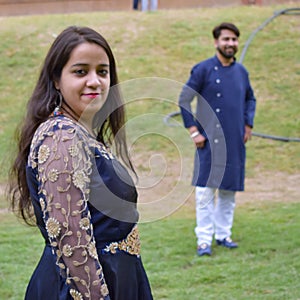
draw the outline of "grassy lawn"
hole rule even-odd
[[[299,229],[299,203],[286,205],[269,205],[258,209],[254,206],[238,209],[236,216],[234,235],[239,243],[241,248],[230,250],[213,246],[213,257],[196,257],[193,232],[194,226],[194,219],[180,217],[180,212],[176,216],[157,222],[142,227],[144,250],[144,258],[154,290],[155,299],[253,299],[300,299],[299,270],[300,264],[298,259],[300,252],[299,248],[300,242],[296,237]]]
[[[237,210],[235,218],[234,235],[240,247],[234,250],[230,250],[213,246],[213,256],[200,258],[196,255],[195,246],[195,239],[193,234],[194,224],[193,214],[180,211],[170,217],[155,222],[140,224],[142,244],[142,257],[153,289],[154,299],[189,299],[193,300],[208,299],[244,299],[263,300],[300,299],[300,278],[299,271],[300,265],[299,217],[300,203],[281,204],[267,204],[259,207],[254,205],[241,207]],[[35,229],[25,227],[17,222],[14,216],[10,214],[1,214],[0,235],[1,268],[0,273],[0,299],[22,299],[30,276],[41,255],[43,243],[39,233]]]
[[[163,122],[163,116],[179,109],[176,104],[181,85],[187,80],[191,67],[197,62],[214,54],[211,30],[217,23],[226,20],[236,23],[241,31],[240,50],[252,32],[277,10],[297,5],[290,3],[285,6],[218,7],[187,10],[168,10],[142,14],[137,12],[103,12],[80,14],[0,18],[0,67],[2,71],[0,78],[0,149],[1,159],[0,182],[3,186],[7,180],[7,173],[15,148],[13,137],[15,128],[21,119],[45,55],[56,34],[69,25],[86,25],[98,30],[106,37],[112,47],[117,60],[120,81],[127,100],[129,137],[134,149],[135,163],[140,174],[147,176],[151,170],[148,164],[150,155],[162,155],[165,167],[166,182],[162,180],[165,190],[173,188],[172,182],[176,182],[179,172],[182,180],[172,195],[174,201],[188,196],[193,157],[193,149],[189,138],[182,127],[168,127]],[[234,237],[240,245],[239,249],[231,251],[213,246],[213,257],[196,257],[194,230],[195,222],[193,205],[184,205],[174,213],[154,221],[140,224],[142,243],[142,256],[152,287],[155,299],[190,299],[254,299],[300,299],[299,257],[300,253],[299,227],[300,223],[300,202],[289,199],[289,193],[282,194],[282,202],[267,201],[262,190],[259,198],[239,206],[236,212],[234,227]],[[254,131],[268,134],[300,138],[300,64],[299,59],[300,15],[278,17],[256,36],[247,52],[244,63],[248,70],[257,99],[257,111]],[[36,229],[23,226],[7,209],[6,199],[0,197],[0,299],[16,300],[23,299],[25,288],[42,251],[43,242]],[[253,137],[247,148],[247,177],[265,176],[271,182],[278,172],[285,175],[286,181],[275,182],[274,189],[289,186],[288,176],[298,176],[300,168],[300,143],[286,143]],[[161,197],[162,188],[152,188],[142,197]],[[161,176],[161,164],[159,160],[151,174],[157,179]]]

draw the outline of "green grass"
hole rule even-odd
[[[10,214],[1,212],[0,215],[1,220],[0,229],[0,249],[1,255],[0,266],[1,264],[0,273],[0,299],[13,299],[15,300],[24,299],[25,290],[31,275],[33,272],[33,268],[37,263],[42,251],[44,242],[42,240],[41,235],[37,232],[37,228],[30,228],[20,223],[16,220],[15,216]]]
[[[150,280],[154,295],[154,299],[188,299],[192,300],[207,299],[244,299],[263,300],[300,299],[300,281],[299,268],[300,242],[298,238],[299,232],[299,203],[271,204],[241,206],[236,212],[234,234],[241,247],[231,250],[213,246],[213,256],[200,258],[196,256],[195,239],[193,233],[195,221],[191,212],[182,214],[181,209],[172,216],[156,222],[140,224],[142,244],[142,258]],[[41,255],[43,244],[40,234],[35,229],[26,227],[16,221],[15,217],[10,214],[1,214],[0,235],[1,267],[0,272],[0,299],[22,299],[30,276]]]
[[[149,111],[161,114],[166,114],[177,109],[178,87],[187,80],[191,67],[197,62],[214,54],[211,30],[215,24],[225,19],[235,22],[241,28],[240,50],[252,32],[277,10],[294,6],[290,4],[285,6],[275,6],[257,7],[241,6],[225,8],[205,8],[189,10],[168,10],[145,14],[133,12],[109,12],[81,14],[0,18],[0,53],[1,57],[0,66],[3,72],[0,81],[1,94],[0,99],[0,151],[2,155],[2,167],[0,173],[0,181],[5,181],[11,155],[14,148],[11,138],[15,127],[23,114],[27,100],[31,92],[45,55],[56,34],[69,25],[84,25],[92,27],[102,33],[110,43],[117,59],[120,80],[123,86],[129,79],[134,81],[129,87],[139,96],[146,95],[141,92],[149,91],[150,101],[146,101],[147,97],[139,100],[138,105],[128,105],[128,114],[131,118]],[[300,107],[299,103],[300,93],[298,86],[300,79],[298,54],[300,33],[299,28],[299,16],[279,16],[256,35],[245,56],[244,64],[248,68],[257,99],[257,111],[254,128],[256,132],[282,136],[299,137],[300,127]],[[296,172],[300,166],[300,143],[284,144],[280,142],[267,141],[254,138],[248,149],[249,158],[248,165],[251,170],[259,164],[261,170],[281,171],[291,173]],[[135,80],[144,77],[154,77],[165,78],[177,84],[174,93],[172,88],[161,87],[155,93],[143,82],[135,88]],[[153,96],[164,95],[163,101],[152,101]],[[152,128],[153,122],[149,121],[145,126]],[[273,163],[273,159],[279,162]]]
[[[189,299],[193,300],[206,299],[287,299],[300,299],[299,270],[300,264],[298,259],[300,252],[300,241],[296,238],[299,227],[299,204],[291,204],[263,205],[262,207],[250,206],[238,209],[235,218],[235,227],[234,234],[241,248],[231,250],[213,246],[213,257],[204,257],[200,259],[196,256],[193,230],[195,225],[193,218],[182,218],[179,212],[176,216],[157,222],[141,226],[144,259],[154,290],[155,299]]]
[[[13,135],[16,126],[21,119],[45,55],[56,34],[69,25],[86,25],[98,30],[107,38],[116,56],[121,84],[124,90],[128,113],[128,135],[138,159],[137,166],[141,172],[149,173],[148,155],[160,153],[164,156],[167,166],[176,166],[182,164],[185,185],[179,193],[173,196],[175,202],[189,185],[192,165],[193,147],[189,137],[182,127],[167,127],[162,120],[165,115],[178,109],[176,104],[181,85],[187,80],[191,67],[197,62],[214,54],[211,30],[219,21],[228,20],[236,23],[241,30],[240,52],[251,33],[277,10],[296,5],[288,4],[284,6],[205,8],[189,10],[168,10],[142,14],[134,12],[104,12],[81,14],[0,18],[0,67],[2,72],[0,78],[0,150],[1,158],[0,183],[6,183],[9,165],[15,150]],[[241,247],[234,251],[213,247],[213,257],[200,259],[195,255],[194,212],[192,208],[181,208],[173,215],[155,222],[140,224],[143,248],[143,258],[156,299],[254,299],[300,299],[299,274],[299,203],[266,203],[261,198],[260,205],[249,204],[238,207],[234,227],[234,234]],[[282,16],[277,18],[255,37],[245,57],[244,64],[248,69],[257,100],[257,111],[254,131],[281,136],[300,137],[299,45],[300,31],[300,16]],[[25,288],[42,251],[43,243],[37,230],[21,225],[16,218],[5,210],[7,205],[2,196],[0,200],[0,299],[18,300],[23,298]],[[279,172],[289,175],[298,175],[300,168],[300,143],[286,143],[253,137],[247,148],[247,176],[254,177],[260,174],[275,174]],[[177,169],[166,170],[166,174],[172,179]],[[157,77],[147,80],[143,77]],[[283,200],[288,200],[288,193]]]

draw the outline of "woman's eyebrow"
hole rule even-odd
[[[71,66],[73,67],[83,66],[87,66],[90,64],[84,63],[76,63]],[[97,66],[105,67],[109,67],[109,64],[103,63],[101,63]]]

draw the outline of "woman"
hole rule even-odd
[[[29,225],[34,218],[45,240],[44,252],[27,288],[25,299],[31,300],[78,299],[90,299],[145,300],[152,299],[149,283],[139,254],[140,246],[137,227],[138,215],[136,208],[137,194],[133,181],[124,167],[114,157],[105,145],[114,143],[117,155],[133,170],[128,154],[123,126],[125,121],[123,105],[117,86],[118,81],[114,57],[108,44],[102,36],[90,28],[72,27],[66,29],[56,38],[47,55],[36,86],[28,103],[27,114],[20,132],[18,141],[19,152],[11,171],[11,193],[12,207],[17,210]],[[17,184],[13,184],[15,177]]]

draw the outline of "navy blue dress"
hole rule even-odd
[[[137,224],[138,220],[138,213],[136,208],[137,194],[133,181],[126,170],[101,143],[97,142],[85,129],[65,116],[60,115],[49,119],[38,128],[32,141],[26,172],[28,184],[38,226],[45,241],[44,251],[27,288],[25,299],[30,300],[62,300],[71,299],[152,300],[149,282],[140,257],[140,242]]]
[[[225,189],[223,190],[240,191],[244,190],[245,164],[245,146],[244,141],[245,125],[253,126],[256,102],[246,69],[240,64],[234,61],[230,66],[223,66],[216,56],[215,56],[197,64],[192,68],[190,76],[180,95],[179,102],[183,120],[186,128],[197,126],[200,133],[207,138],[204,148],[196,148],[194,168],[193,185],[198,186]],[[196,96],[197,98],[196,116],[193,114],[191,103]]]

